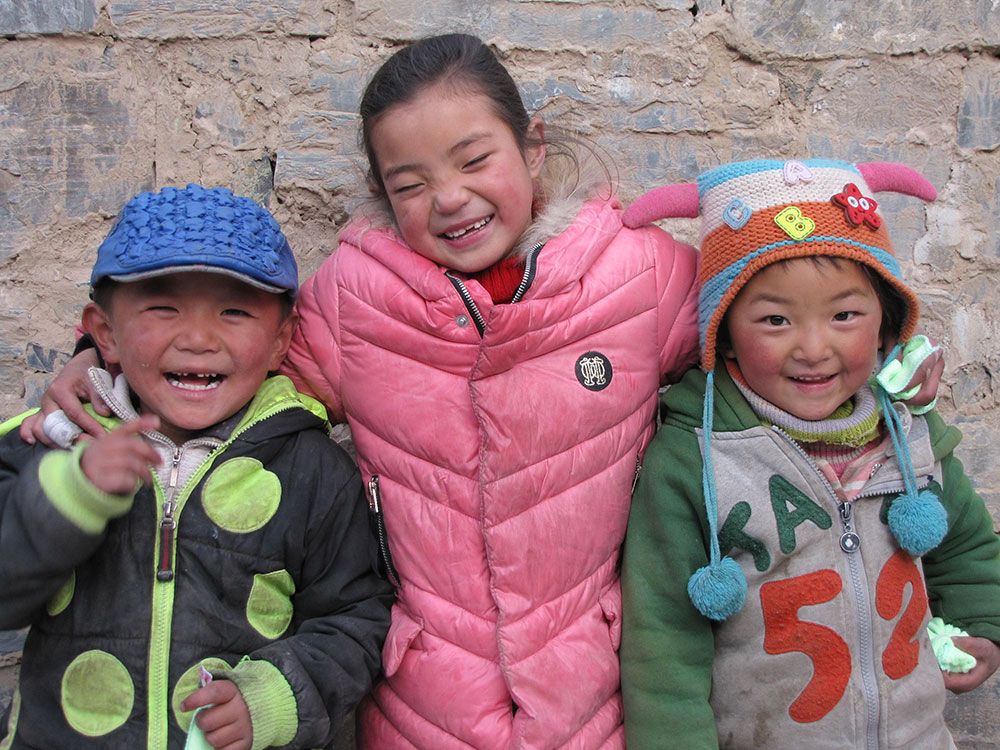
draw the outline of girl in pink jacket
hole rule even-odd
[[[303,287],[297,306],[301,321],[286,362],[286,373],[350,425],[372,509],[385,515],[384,561],[399,589],[383,657],[385,678],[359,711],[359,739],[367,748],[619,748],[624,745],[617,650],[620,632],[619,551],[641,454],[653,433],[657,389],[691,365],[697,358],[695,252],[657,228],[623,229],[620,207],[606,183],[597,186],[565,150],[557,155],[540,119],[529,118],[509,74],[481,40],[452,34],[418,42],[395,53],[370,80],[360,107],[372,188],[390,210],[355,220],[341,233],[339,247]]]
[[[342,230],[338,247],[302,289],[296,306],[300,322],[283,371],[328,406],[331,420],[349,423],[382,542],[383,563],[399,594],[383,654],[385,678],[359,711],[359,744],[374,749],[622,748],[624,744],[618,658],[621,603],[618,566],[633,483],[654,428],[657,390],[697,361],[696,253],[657,228],[626,229],[607,174],[553,140],[539,119],[528,117],[512,78],[486,46],[473,36],[451,35],[426,39],[396,52],[376,73],[363,95],[361,117],[371,183],[380,204]]]

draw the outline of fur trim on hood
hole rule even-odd
[[[560,138],[547,144],[547,154],[536,188],[535,204],[541,206],[533,221],[516,243],[516,253],[526,254],[536,245],[544,243],[568,228],[586,201],[595,198],[609,198],[615,191],[613,178],[607,157],[596,150],[595,145],[572,138]],[[398,235],[398,228],[385,198],[368,197],[360,200],[351,213],[358,219],[366,220],[372,229],[390,229]]]

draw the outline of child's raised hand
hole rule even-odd
[[[945,364],[942,352],[939,348],[934,352],[918,367],[908,385],[907,389],[919,386],[918,392],[905,401],[911,407],[922,407],[930,405],[935,402]]]
[[[82,407],[84,403],[91,403],[96,412],[109,417],[110,411],[93,388],[88,376],[89,367],[98,365],[96,349],[87,349],[74,356],[56,376],[41,398],[41,412],[22,421],[19,429],[21,438],[31,445],[37,441],[54,448],[54,443],[46,434],[43,428],[44,419],[50,413],[58,409],[63,410],[68,418],[86,433],[95,437],[102,435],[104,431],[100,424]]]
[[[253,732],[249,710],[238,688],[231,680],[217,679],[191,694],[182,704],[182,711],[192,711],[205,706],[211,706],[198,714],[195,719],[210,745],[217,750],[249,750],[252,745]]]
[[[128,422],[94,439],[83,451],[80,461],[82,471],[97,488],[108,494],[125,495],[134,492],[139,482],[149,484],[152,480],[149,466],[160,464],[160,459],[155,449],[141,437],[141,432],[158,429],[160,419],[153,415],[144,415],[133,421]]]
[[[945,363],[940,347],[933,344],[926,336],[918,335],[909,340],[892,362],[886,362],[877,377],[879,381],[892,397],[905,403],[913,414],[921,414],[933,408],[935,404]],[[887,337],[883,342],[884,351],[890,352],[895,348],[897,340]],[[905,386],[900,380],[912,372]]]
[[[957,694],[970,691],[978,687],[994,673],[1000,665],[1000,646],[986,638],[954,636],[953,641],[955,646],[976,658],[976,666],[967,673],[958,673],[944,672],[945,687],[952,692]]]

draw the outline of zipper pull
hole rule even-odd
[[[171,581],[174,577],[172,566],[176,526],[176,522],[173,516],[175,505],[173,498],[176,491],[176,485],[179,473],[180,453],[180,448],[176,448],[172,460],[168,484],[166,491],[166,499],[163,505],[163,517],[159,525],[160,539],[160,553],[156,577],[158,581],[165,582]]]
[[[368,502],[370,511],[375,514],[380,514],[381,512],[379,492],[379,475],[372,475],[368,482],[369,495]]]
[[[851,503],[847,502],[840,502],[838,507],[844,530],[840,539],[840,546],[845,553],[854,553],[860,548],[860,536],[853,531],[852,517],[853,515],[853,507]]]
[[[159,564],[156,576],[158,581],[165,582],[171,581],[174,577],[174,573],[172,569],[172,562],[176,523],[172,517],[168,518],[166,517],[160,522],[160,553]]]

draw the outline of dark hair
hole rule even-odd
[[[869,280],[873,287],[882,309],[882,320],[880,330],[880,335],[898,338],[907,316],[908,306],[901,294],[887,282],[885,278],[867,264],[858,263],[865,275]]]
[[[464,86],[490,99],[497,116],[509,127],[522,151],[527,145],[527,132],[530,120],[516,85],[508,72],[489,48],[477,37],[465,34],[446,34],[421,39],[395,52],[376,72],[364,90],[360,106],[362,144],[368,160],[370,182],[379,195],[384,195],[385,187],[381,177],[377,156],[372,145],[372,131],[381,116],[392,106],[410,101],[429,86],[446,81],[457,87]]]
[[[93,302],[106,312],[110,311],[112,295],[115,289],[119,284],[109,277],[106,277],[99,280],[95,286],[91,289],[90,296]]]
[[[900,293],[888,283],[884,277],[868,264],[837,256],[813,255],[794,258],[784,258],[770,265],[784,265],[794,260],[806,259],[821,267],[826,264],[838,267],[841,262],[851,262],[857,265],[871,284],[881,307],[882,317],[880,327],[880,337],[890,336],[898,337],[906,320],[908,309],[906,301]],[[728,330],[728,308],[717,333],[717,351],[722,351],[732,345]]]

